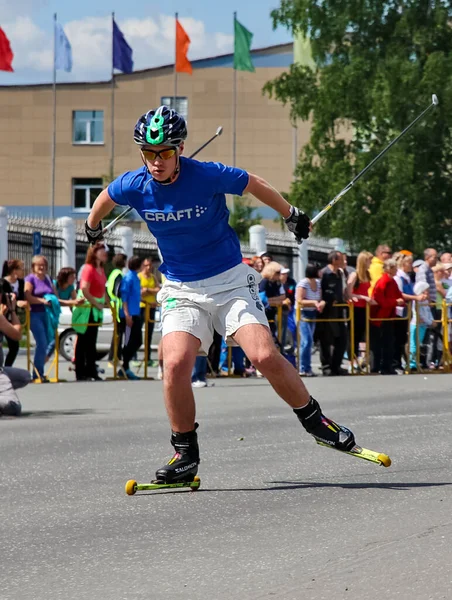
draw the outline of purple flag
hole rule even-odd
[[[129,73],[133,72],[133,52],[113,18],[113,67],[125,73]]]

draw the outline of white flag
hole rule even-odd
[[[71,45],[66,35],[62,26],[57,22],[55,25],[55,68],[58,70],[63,70],[70,73],[72,69],[72,50]]]

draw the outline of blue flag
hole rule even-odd
[[[63,70],[70,73],[72,69],[72,50],[71,45],[65,33],[63,28],[59,23],[55,23],[55,57],[54,55],[55,67],[58,70]]]
[[[113,19],[113,67],[125,73],[131,73],[133,70],[133,52],[124,37],[121,31]]]

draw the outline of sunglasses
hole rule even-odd
[[[165,150],[157,151],[145,149],[141,149],[144,158],[148,161],[152,162],[159,158],[165,161],[173,157],[176,153],[176,148],[170,148]]]

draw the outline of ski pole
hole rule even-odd
[[[370,168],[388,152],[390,148],[398,142],[415,124],[425,116],[428,111],[439,104],[437,96],[433,93],[431,104],[420,114],[395,138],[352,180],[348,183],[346,187],[339,192],[311,221],[312,226],[329,211],[355,184]]]

